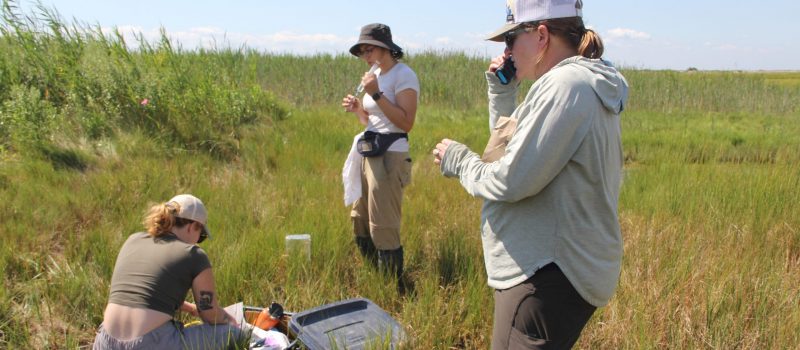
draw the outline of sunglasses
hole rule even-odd
[[[204,241],[208,238],[208,233],[204,225],[201,224],[202,227],[201,230],[199,238],[197,242],[198,244]]]
[[[521,24],[521,26],[513,30],[509,31],[504,34],[504,40],[507,47],[510,51],[513,47],[513,45],[519,35],[523,33],[530,32],[534,31],[539,26],[539,22],[529,22]]]
[[[360,51],[358,55],[360,57],[364,57],[370,54],[374,51],[375,48],[373,47],[369,47]]]

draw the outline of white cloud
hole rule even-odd
[[[189,50],[199,48],[209,49],[230,47],[234,48],[245,47],[267,52],[301,54],[329,53],[333,54],[345,52],[357,40],[357,36],[343,36],[327,33],[300,33],[292,31],[283,31],[266,34],[251,34],[236,32],[229,32],[217,27],[196,27],[176,32],[165,28],[166,34],[174,46]],[[401,36],[395,37],[395,41],[407,52],[413,53],[432,50],[437,51],[460,51],[470,54],[491,57],[502,53],[503,45],[485,40],[486,33],[469,33],[453,36],[434,36],[424,32],[419,32],[406,37]],[[137,48],[140,44],[135,36],[140,36],[149,43],[157,43],[161,38],[161,28],[146,29],[139,26],[129,25],[116,26],[130,47]],[[106,35],[112,34],[112,28],[101,28]]]
[[[130,25],[122,25],[124,26],[119,26],[115,27],[119,30],[119,32],[124,34],[125,33],[141,32],[143,31],[142,27]],[[112,28],[104,27],[103,26],[102,31],[105,33],[110,33],[114,30]]]
[[[206,34],[217,35],[215,34],[226,33],[223,29],[215,27],[196,27],[189,30],[189,32],[195,33]]]
[[[740,49],[740,48],[734,45],[730,44],[724,44],[720,45],[708,45],[715,50],[726,51],[736,51]]]
[[[648,33],[626,28],[615,28],[608,31],[606,35],[607,40],[611,41],[618,40],[630,39],[635,40],[648,40],[652,37]]]
[[[289,52],[303,54],[326,52],[339,52],[343,51],[356,41],[356,37],[341,37],[334,34],[320,33],[307,34],[288,31],[283,31],[270,34],[258,35],[234,32],[227,32],[220,28],[214,27],[197,27],[182,31],[172,31],[166,30],[167,36],[175,45],[187,49],[204,48],[209,49],[230,47],[237,48],[243,46],[255,49],[276,52]],[[135,35],[140,35],[147,41],[152,43],[159,40],[161,35],[160,29],[145,29],[138,26],[124,25],[116,27],[129,45],[134,48],[140,46]],[[113,32],[113,28],[102,28],[103,33],[109,35]]]
[[[434,44],[446,46],[451,44],[452,40],[451,38],[447,37],[439,37],[434,40]]]
[[[264,40],[268,42],[281,43],[301,42],[306,43],[310,46],[313,46],[321,43],[340,42],[344,39],[332,34],[301,34],[288,31],[284,31],[269,35],[259,36]]]

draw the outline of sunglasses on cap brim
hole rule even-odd
[[[209,234],[205,226],[206,225],[203,225],[198,239],[197,243],[200,243],[204,241],[208,238],[209,238]]]
[[[514,29],[507,32],[503,35],[504,39],[506,45],[509,50],[513,48],[514,43],[517,37],[521,34],[525,32],[530,32],[536,29],[540,24],[540,22],[535,21],[533,22],[527,22]]]

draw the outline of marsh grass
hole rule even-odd
[[[433,52],[408,57],[407,62],[418,72],[423,88],[417,122],[411,135],[412,183],[405,192],[402,235],[412,292],[400,297],[389,278],[363,263],[355,248],[340,182],[341,167],[359,124],[338,105],[366,67],[353,57],[267,55],[243,48],[185,52],[162,40],[132,52],[118,39],[53,21],[61,36],[45,30],[29,32],[34,21],[12,22],[6,16],[0,45],[0,93],[4,123],[0,129],[0,348],[85,348],[101,320],[116,254],[127,236],[140,230],[145,208],[177,193],[190,192],[202,198],[209,208],[213,239],[201,244],[211,257],[222,303],[264,306],[276,300],[293,312],[357,296],[369,298],[404,325],[413,349],[479,349],[490,345],[493,301],[484,270],[478,220],[480,201],[467,196],[456,181],[443,178],[431,161],[430,150],[443,136],[456,139],[480,152],[488,137],[482,71],[489,62],[480,58]],[[800,343],[800,218],[800,110],[800,73],[673,72],[626,70],[632,98],[622,120],[626,165],[619,207],[625,245],[621,283],[609,306],[598,309],[576,348],[710,348],[729,349],[797,348]],[[313,239],[310,262],[285,254],[284,236],[308,232]],[[152,97],[153,105],[140,109],[143,96]],[[36,147],[24,147],[31,137]]]

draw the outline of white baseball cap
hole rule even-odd
[[[211,236],[207,226],[207,211],[202,201],[196,197],[190,194],[181,194],[170,199],[168,203],[174,203],[178,204],[178,210],[174,216],[191,220],[201,223],[203,226],[203,232],[210,240]]]
[[[577,17],[582,17],[582,0],[507,0],[506,15],[506,24],[495,31],[486,38],[486,40],[502,42],[504,39],[504,34],[515,29],[524,23],[558,18]]]

